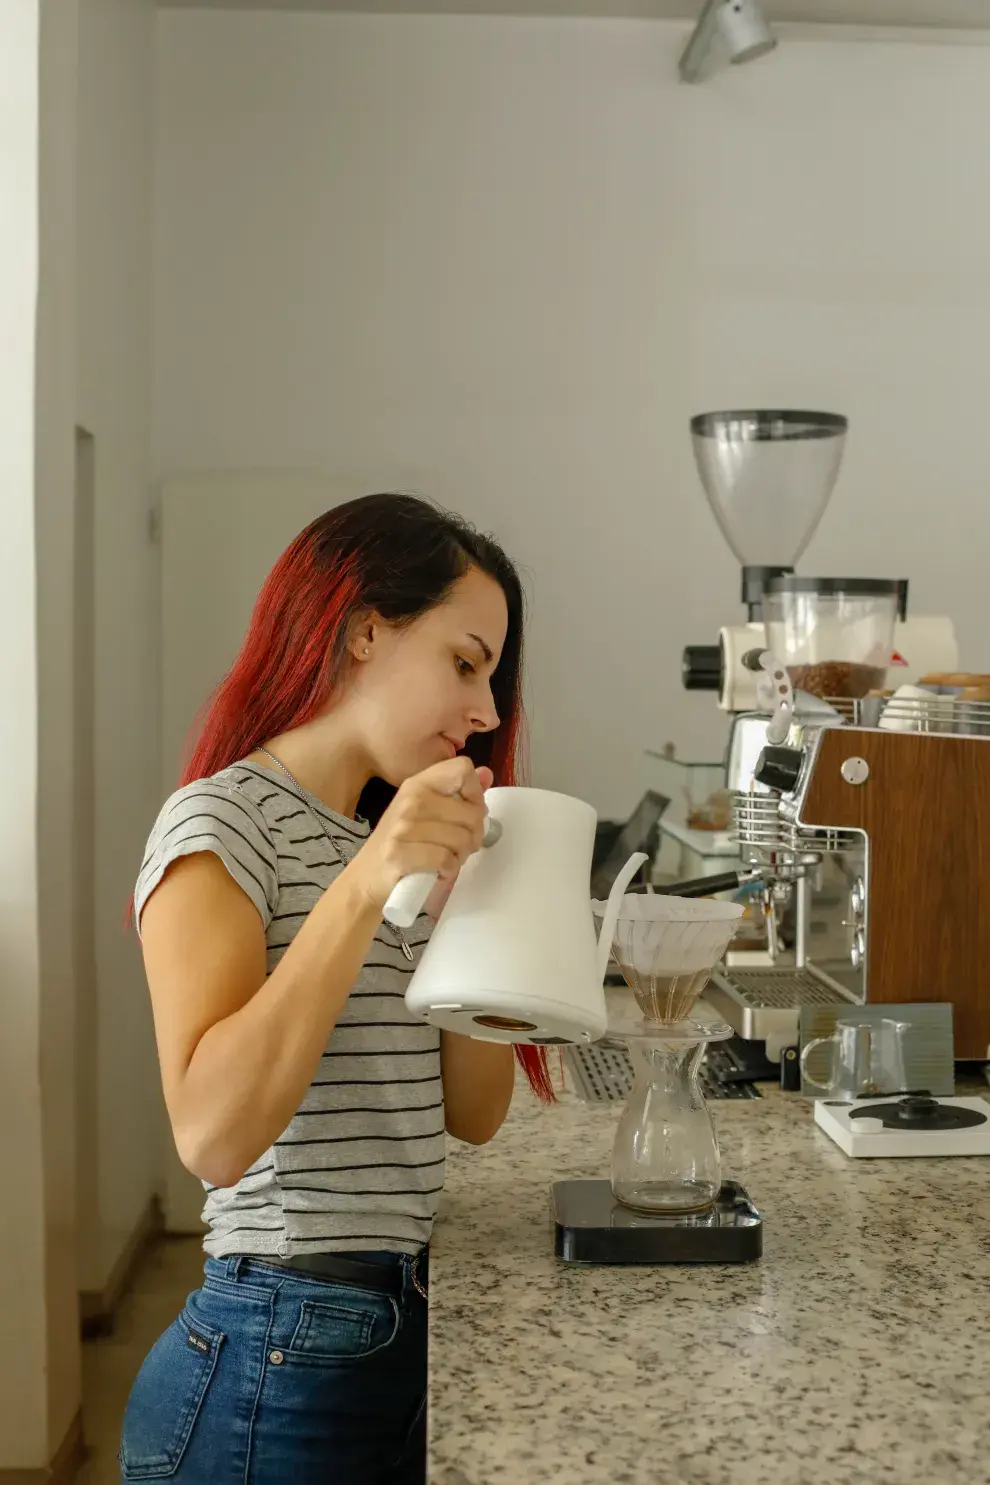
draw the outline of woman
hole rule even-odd
[[[403,998],[408,979],[459,867],[482,841],[485,787],[512,781],[521,717],[522,596],[517,574],[497,544],[412,496],[378,495],[339,506],[308,526],[277,562],[260,593],[243,649],[208,709],[178,792],[166,803],[152,832],[133,900],[152,1000],[165,1097],[179,1155],[207,1187],[205,1283],[147,1356],[123,1419],[122,1480],[171,1478],[183,1485],[412,1485],[425,1479],[426,1254],[444,1171],[444,1131],[475,1144],[492,1138],[508,1111],[513,1081],[512,1049],[439,1032],[408,1015]],[[383,905],[401,877],[421,870],[440,873],[428,911],[404,934],[382,922]],[[542,1053],[519,1049],[535,1090],[552,1098]]]

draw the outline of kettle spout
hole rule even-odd
[[[625,890],[639,868],[649,859],[645,853],[634,853],[625,864],[617,876],[609,895],[598,938],[598,973],[600,982],[604,985],[615,928]]]

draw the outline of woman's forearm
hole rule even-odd
[[[211,1027],[198,1042],[185,1074],[172,1118],[184,1162],[203,1179],[220,1187],[235,1184],[285,1130],[298,1108],[374,938],[381,917],[349,867],[323,893],[269,978],[244,1006]]]
[[[446,1130],[455,1137],[468,1143],[484,1144],[494,1136],[504,1121],[511,1102],[514,1083],[514,1054],[511,1046],[480,1041],[447,1031],[441,1033],[441,1060],[444,1095]]]

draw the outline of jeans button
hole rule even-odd
[[[274,1350],[270,1352],[269,1357],[270,1362],[274,1365],[281,1365],[284,1360],[284,1356],[282,1352],[278,1350]]]

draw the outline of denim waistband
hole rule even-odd
[[[331,1285],[336,1281],[312,1273],[279,1266],[258,1255],[235,1255],[219,1258],[208,1256],[205,1263],[206,1277],[228,1282],[245,1282],[254,1286],[275,1288],[288,1282],[295,1283]],[[417,1255],[409,1255],[381,1250],[352,1250],[331,1255],[394,1271],[397,1287],[404,1293],[412,1288],[421,1293],[428,1282],[429,1250],[424,1247]]]

